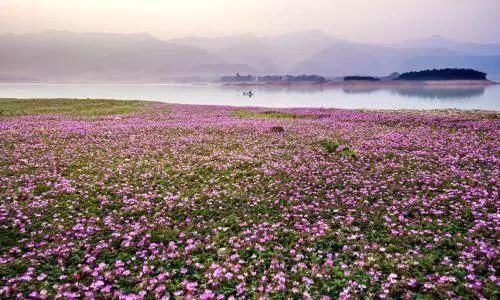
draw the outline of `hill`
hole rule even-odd
[[[275,36],[264,36],[244,35],[215,38],[192,38],[161,40],[145,33],[132,34],[76,33],[61,31],[50,31],[37,34],[16,35],[0,34],[0,81],[64,81],[71,82],[102,81],[119,82],[123,81],[146,82],[197,77],[209,80],[236,73],[260,75],[271,74],[316,74],[326,77],[338,77],[348,75],[378,76],[395,72],[401,73],[411,70],[441,68],[473,68],[487,73],[491,80],[500,80],[500,45],[457,42],[436,36],[428,39],[408,41],[397,44],[382,44],[378,45],[358,43],[333,37],[320,31],[307,31]]]
[[[33,78],[49,81],[121,81],[125,80],[142,81],[157,80],[162,77],[187,75],[192,74],[205,75],[220,74],[216,71],[221,68],[225,72],[233,72],[243,69],[254,70],[251,66],[228,64],[222,59],[203,49],[159,40],[147,34],[122,34],[88,33],[80,34],[68,32],[53,31],[38,34],[24,35],[0,35],[0,75],[12,77]]]

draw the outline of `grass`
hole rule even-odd
[[[155,104],[154,102],[140,101],[133,100],[129,101],[93,99],[0,99],[0,117],[5,116],[39,115],[42,114],[53,114],[73,116],[84,117],[93,117],[120,114],[126,114],[134,112],[143,111]]]
[[[301,115],[289,112],[277,111],[271,111],[273,110],[265,111],[258,111],[241,109],[237,109],[232,111],[232,115],[237,117],[244,118],[271,118],[284,119],[307,118],[312,118],[315,116],[309,115]]]
[[[337,151],[337,150],[340,145],[340,143],[336,141],[325,140],[321,140],[323,141],[320,141],[320,145],[329,153],[333,153]]]
[[[352,149],[347,143],[343,142],[342,143],[337,141],[326,140],[322,140],[321,142],[320,140],[320,145],[329,153],[331,154],[337,152],[337,151],[341,145],[343,145],[342,149],[340,152],[342,155],[354,158],[356,158],[356,154],[357,154],[356,150]]]

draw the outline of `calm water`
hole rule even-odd
[[[500,110],[500,85],[486,87],[442,88],[348,89],[344,88],[306,88],[302,87],[286,88],[279,87],[267,88],[262,87],[252,88],[253,96],[249,97],[242,94],[250,88],[227,87],[216,85],[135,84],[0,84],[0,98],[76,98],[129,99],[152,100],[173,103],[196,104],[209,104],[243,106],[290,107],[364,108],[375,109],[424,109],[447,108]]]

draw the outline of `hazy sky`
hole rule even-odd
[[[148,32],[157,37],[166,39],[188,36],[218,36],[248,33],[260,35],[275,34],[304,30],[319,29],[338,37],[365,42],[384,42],[426,37],[437,33],[458,40],[485,42],[500,42],[500,0],[0,0],[0,32],[23,33],[50,30],[67,30],[79,32],[97,31],[108,32]]]

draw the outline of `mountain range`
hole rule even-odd
[[[106,82],[149,82],[204,79],[211,80],[219,76],[250,73],[255,75],[272,74],[315,74],[330,77],[353,75],[382,76],[394,72],[446,67],[473,68],[488,73],[488,78],[500,81],[500,44],[481,44],[455,41],[439,36],[388,44],[363,44],[333,37],[321,31],[305,31],[276,36],[241,35],[216,38],[189,37],[180,39],[160,40],[146,33],[130,34],[90,33],[76,33],[64,31],[49,31],[40,33],[19,35],[0,34],[0,81]]]

